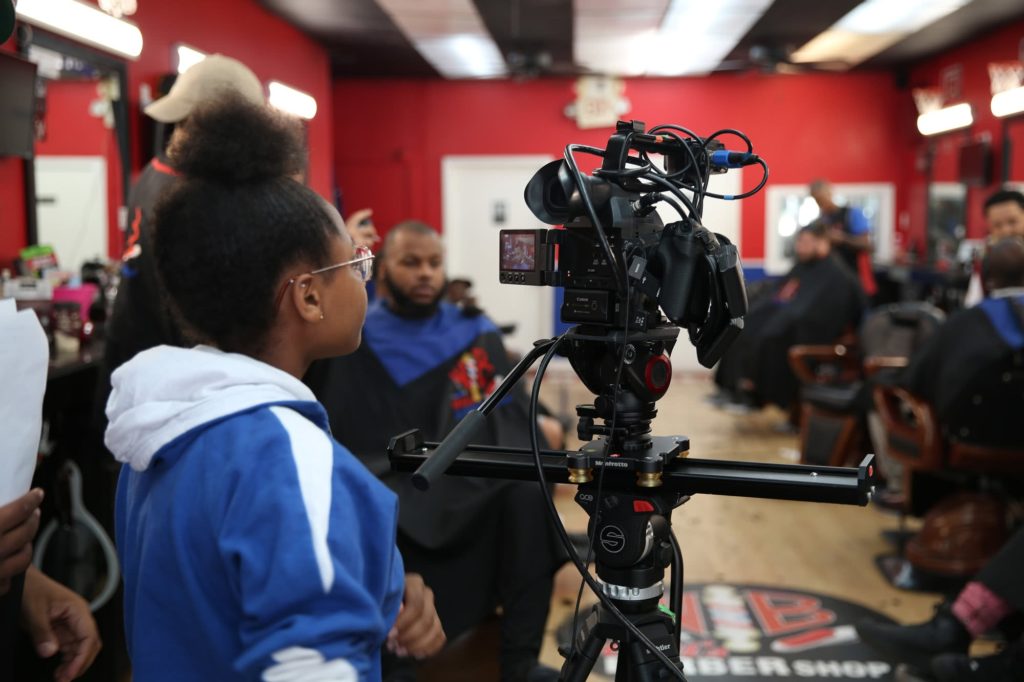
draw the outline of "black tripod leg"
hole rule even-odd
[[[584,624],[580,637],[583,641],[581,645],[577,646],[572,654],[563,665],[559,678],[560,682],[585,682],[597,661],[605,644],[605,638],[598,633],[599,628],[595,627],[597,619],[595,610]]]
[[[663,663],[635,638],[627,632],[626,641],[620,642],[620,646],[615,681],[620,682],[654,682],[662,680],[674,680],[679,678],[665,668]],[[675,638],[675,627],[667,617],[660,614],[656,620],[650,620],[642,624],[638,623],[641,630],[655,646],[670,659],[679,671],[683,670]]]

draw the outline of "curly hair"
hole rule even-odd
[[[174,312],[199,341],[209,342],[226,351],[255,354],[262,348],[275,317],[275,289],[286,269],[303,263],[318,268],[328,264],[331,237],[339,233],[322,198],[292,178],[300,174],[307,160],[301,123],[267,107],[256,105],[230,95],[196,109],[187,121],[179,139],[170,146],[169,159],[183,175],[157,202],[154,219],[154,254],[158,273]]]

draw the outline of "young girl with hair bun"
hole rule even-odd
[[[231,96],[194,112],[169,155],[182,176],[160,199],[154,216],[153,253],[169,307],[199,345],[192,348],[156,347],[141,353],[114,372],[105,444],[123,464],[116,500],[117,546],[124,573],[127,641],[136,681],[379,680],[381,646],[419,657],[435,653],[445,640],[429,591],[415,575],[406,579],[395,542],[397,498],[331,436],[324,410],[300,379],[315,359],[350,353],[358,347],[367,301],[364,287],[373,255],[354,246],[337,211],[299,181],[307,159],[299,124],[267,108]]]

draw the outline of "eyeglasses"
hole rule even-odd
[[[348,266],[352,266],[363,282],[367,282],[371,278],[372,272],[372,261],[375,257],[369,248],[365,246],[357,246],[355,249],[355,258],[347,261],[311,271],[309,274],[313,275]]]
[[[311,271],[303,274],[315,275],[348,266],[352,267],[363,283],[368,282],[372,275],[372,262],[375,256],[367,246],[356,246],[355,251],[355,258],[347,261]],[[275,309],[280,306],[282,299],[289,288],[301,274],[287,280],[282,286],[275,300]]]

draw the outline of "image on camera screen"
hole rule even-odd
[[[535,269],[536,247],[534,234],[524,234],[506,233],[502,235],[501,270],[519,270],[526,271]]]

